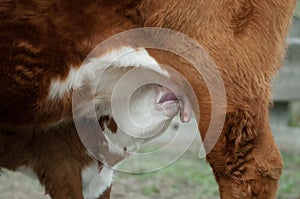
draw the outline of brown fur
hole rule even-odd
[[[104,125],[107,126],[108,130],[109,128],[111,133],[116,133],[117,131],[117,125],[114,120],[115,119],[108,117],[110,116],[102,116],[101,118],[100,116],[99,123],[99,124],[103,131],[104,129]]]
[[[72,121],[70,96],[65,96],[63,101],[46,102],[50,81],[54,78],[65,78],[71,66],[78,67],[87,54],[100,42],[112,35],[131,28],[149,26],[169,28],[184,33],[198,41],[209,53],[215,62],[223,78],[227,96],[227,110],[225,126],[217,144],[206,158],[212,167],[220,189],[221,198],[228,199],[239,198],[275,198],[282,166],[281,158],[272,136],[268,118],[268,107],[270,102],[271,78],[277,72],[284,54],[285,40],[295,2],[294,0],[187,0],[183,1],[173,0],[139,0],[122,0],[74,1],[50,0],[45,1],[31,0],[25,1],[5,0],[0,2],[0,79],[0,166],[13,170],[22,165],[30,166],[36,171],[42,184],[46,186],[46,190],[54,199],[75,198],[82,198],[80,174],[81,169],[91,162],[78,138]],[[149,50],[152,56],[160,62],[169,65],[187,77],[196,92],[201,111],[200,130],[204,137],[210,121],[210,97],[204,82],[194,69],[183,60],[172,54],[156,50]],[[57,127],[56,123],[63,117],[69,119]],[[105,120],[113,129],[115,124]]]

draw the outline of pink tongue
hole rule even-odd
[[[171,92],[164,94],[160,100],[159,103],[163,103],[169,101],[178,101],[178,100],[175,94]]]
[[[183,97],[182,101],[181,99],[180,102],[180,117],[182,122],[187,123],[190,121],[192,112],[192,107],[187,97]],[[169,92],[165,94],[161,97],[159,103],[163,103],[169,101],[179,101],[175,94],[173,92]]]

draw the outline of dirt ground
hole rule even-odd
[[[150,199],[154,198],[171,199],[201,198],[210,199],[217,199],[217,186],[214,181],[209,167],[204,160],[197,160],[197,151],[189,150],[185,156],[169,167],[160,171],[141,175],[129,174],[122,172],[116,172],[114,178],[112,194],[112,199]],[[50,199],[43,194],[43,189],[36,180],[22,173],[16,172],[14,173],[5,171],[0,178],[0,199]],[[198,171],[199,180],[193,178],[197,178],[197,176],[192,176]],[[205,182],[201,182],[202,179]]]
[[[219,199],[217,185],[214,180],[210,167],[205,162],[205,160],[198,158],[199,143],[195,142],[191,148],[178,160],[170,166],[157,172],[151,172],[147,174],[138,175],[132,174],[128,174],[121,172],[116,172],[113,184],[112,199],[151,199],[155,198],[160,199]],[[285,167],[283,173],[280,184],[279,199],[295,199],[299,196],[300,178],[300,129],[295,129],[283,127],[273,127],[275,137],[281,149],[285,163]],[[0,199],[50,199],[43,194],[43,189],[36,180],[28,176],[18,172],[12,173],[13,172],[4,171],[0,178]],[[133,165],[125,164],[124,168],[128,168]],[[168,154],[163,154],[162,158],[167,158]],[[151,162],[146,162],[147,166],[151,165]],[[173,155],[170,152],[169,156]]]
[[[217,187],[210,169],[204,159],[199,159],[197,155],[198,153],[198,147],[194,145],[178,160],[173,164],[162,170],[145,174],[129,174],[124,172],[118,171],[115,172],[111,199],[124,199],[128,198],[133,199],[150,199],[154,198],[171,199],[201,198],[210,199],[216,199],[218,194]],[[35,179],[25,174],[18,172],[10,172],[5,170],[0,178],[0,199],[50,199],[43,194],[43,189]],[[125,169],[131,166],[130,164],[125,164],[125,166],[120,167]],[[134,165],[138,168],[145,165]]]

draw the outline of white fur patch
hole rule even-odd
[[[48,98],[52,100],[56,98],[62,98],[64,94],[72,89],[72,87],[76,85],[76,77],[79,70],[77,69],[71,68],[67,77],[64,81],[59,80],[61,79],[56,79],[51,82]]]
[[[84,199],[93,199],[97,198],[111,185],[113,176],[113,169],[107,166],[103,165],[102,169],[100,168],[99,167],[97,162],[96,161],[88,167],[85,168],[82,172],[82,187]],[[29,167],[28,167],[23,166],[16,169],[17,172],[21,172],[35,179],[37,179],[37,177],[34,171]]]
[[[172,111],[171,115],[163,115],[164,111],[155,111],[154,106],[162,95],[163,91],[160,87],[156,86],[145,86],[138,88],[135,92],[131,97],[129,106],[130,118],[126,118],[122,119],[127,126],[123,129],[118,127],[116,133],[112,133],[109,128],[105,125],[104,133],[109,149],[110,153],[120,155],[125,155],[124,152],[135,153],[144,143],[153,139],[162,134],[169,124],[174,116],[178,113],[179,109],[179,105],[174,103],[171,107],[173,107],[174,111]]]
[[[132,153],[137,151],[142,145],[145,141],[144,139],[135,138],[123,132],[119,129],[118,129],[116,133],[111,133],[109,129],[105,128],[104,133],[105,137],[108,142],[109,152],[113,154],[120,155],[124,155],[125,149],[127,153],[128,152]]]
[[[113,176],[113,169],[107,166],[103,165],[102,169],[100,168],[99,167],[98,163],[96,161],[88,167],[85,168],[82,172],[82,181],[83,195],[85,199],[92,199],[97,198],[111,185]]]
[[[38,179],[36,174],[30,167],[22,166],[18,168],[17,167],[16,171],[19,172],[23,173],[28,176],[35,179]]]
[[[129,47],[121,47],[123,48],[113,50],[110,52],[98,58],[91,58],[87,64],[83,65],[79,69],[71,68],[67,77],[65,80],[57,79],[52,80],[49,91],[48,98],[50,100],[58,99],[62,98],[65,93],[67,93],[73,89],[79,88],[81,86],[85,83],[97,86],[98,80],[98,74],[105,66],[122,67],[143,67],[157,72],[163,75],[168,77],[168,72],[162,69],[155,59],[149,55],[147,51],[143,48],[136,49]]]

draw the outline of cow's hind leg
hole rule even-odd
[[[261,115],[254,114],[250,111],[236,110],[238,111],[226,114],[226,120],[224,128],[218,142],[212,151],[208,154],[207,159],[213,169],[217,181],[219,185],[220,194],[222,199],[275,199],[276,197],[278,186],[278,181],[281,175],[282,163],[281,157],[273,138],[269,123],[267,110]]]

